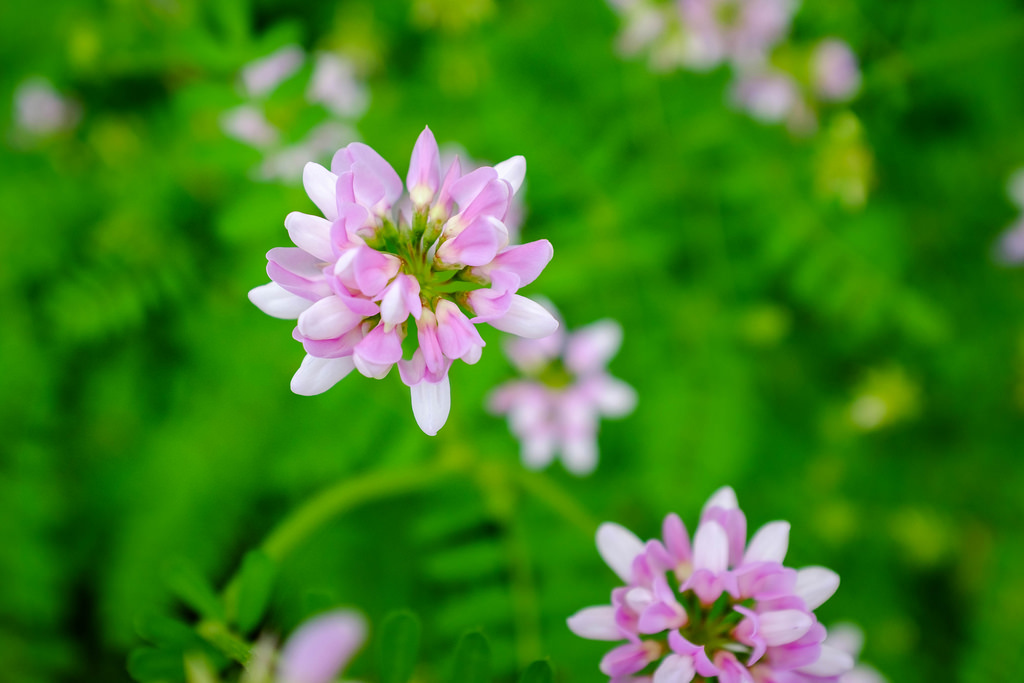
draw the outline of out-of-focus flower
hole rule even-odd
[[[229,135],[239,141],[258,148],[271,146],[277,143],[280,137],[279,132],[267,119],[262,109],[251,104],[245,104],[224,113],[221,118],[221,128]]]
[[[251,97],[260,98],[267,96],[276,89],[278,85],[298,71],[302,66],[305,60],[305,53],[299,45],[287,45],[266,56],[251,62],[244,67],[241,72],[242,85],[247,95]]]
[[[636,403],[636,393],[630,386],[608,374],[605,367],[621,346],[622,332],[618,322],[604,319],[570,333],[559,330],[546,338],[509,340],[504,349],[514,366],[528,378],[506,383],[495,389],[488,398],[488,408],[495,414],[508,416],[510,429],[521,442],[523,463],[530,468],[546,467],[559,452],[567,469],[577,475],[589,474],[596,466],[598,458],[597,435],[600,417],[623,417],[633,411]]]
[[[860,628],[853,624],[847,623],[840,623],[832,626],[824,643],[850,655],[855,661],[858,659],[863,646],[864,636]],[[887,683],[887,681],[878,671],[871,667],[857,662],[856,666],[850,671],[839,677],[838,683]]]
[[[730,487],[718,490],[706,504],[692,542],[680,518],[673,513],[665,518],[662,538],[644,542],[619,524],[605,523],[597,531],[598,552],[625,585],[612,591],[611,604],[587,608],[568,618],[569,629],[584,638],[627,642],[609,651],[600,663],[600,670],[614,681],[625,681],[654,665],[653,681],[680,683],[715,677],[723,683],[783,682],[794,683],[834,681],[854,668],[851,655],[825,643],[826,631],[813,613],[838,587],[839,577],[822,566],[796,570],[782,565],[787,550],[790,524],[779,521],[766,524],[747,542],[746,520]]]
[[[994,252],[994,259],[1004,265],[1017,265],[1024,262],[1024,215],[1009,228],[1004,231],[997,240]]]
[[[345,610],[337,610],[311,619],[303,623],[284,644],[278,661],[275,683],[330,683],[334,681],[365,641],[367,628],[364,618],[356,612]]]
[[[325,217],[293,212],[284,220],[295,248],[277,248],[268,252],[270,283],[252,290],[249,298],[265,312],[276,317],[298,320],[293,335],[308,353],[290,385],[297,394],[310,395],[324,392],[355,369],[367,377],[384,378],[397,363],[402,381],[411,389],[413,412],[422,431],[434,435],[446,421],[450,407],[449,368],[458,358],[473,365],[480,357],[484,342],[475,326],[481,322],[523,337],[544,337],[556,331],[559,322],[540,305],[515,293],[538,277],[554,254],[546,239],[511,247],[503,220],[525,176],[525,160],[520,156],[464,174],[457,159],[442,176],[437,143],[427,128],[415,143],[406,180],[407,196],[400,177],[382,157],[365,144],[353,143],[335,153],[329,170],[315,163],[307,163],[302,177],[307,193]],[[412,331],[416,336],[411,357],[404,357],[403,344]]]
[[[732,101],[737,107],[746,111],[754,118],[762,122],[772,124],[790,120],[797,121],[801,116],[801,112],[806,109],[801,97],[799,86],[793,78],[784,72],[772,70],[760,70],[743,74],[732,86],[731,93]]]
[[[344,118],[358,118],[365,112],[369,102],[369,97],[365,84],[357,77],[354,63],[350,59],[331,53],[323,52],[316,55],[314,67],[306,97],[309,102],[322,104],[335,115]]]
[[[332,152],[347,144],[358,140],[358,133],[348,124],[335,121],[326,121],[311,130],[305,139],[295,144],[269,152],[255,173],[259,179],[290,182],[301,175],[303,168],[312,159],[321,159],[330,156]]]
[[[689,33],[692,46],[693,64],[711,68],[725,60],[740,66],[764,63],[773,47],[787,36],[796,7],[792,0],[678,0],[683,22]]]
[[[36,136],[44,136],[75,127],[80,117],[80,109],[77,103],[61,95],[47,79],[40,77],[33,77],[20,84],[14,92],[14,124],[20,129]]]
[[[811,57],[811,68],[813,88],[818,97],[824,101],[844,101],[853,97],[861,86],[861,75],[856,55],[845,41],[834,38],[822,40],[815,48]]]

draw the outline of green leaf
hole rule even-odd
[[[455,660],[451,679],[452,683],[490,683],[491,679],[490,664],[490,650],[487,640],[481,632],[470,632],[463,636],[458,645],[455,654]]]
[[[524,671],[519,679],[519,683],[553,683],[553,672],[549,662],[546,660],[539,660],[530,664]]]
[[[379,647],[378,651],[381,683],[406,683],[411,677],[418,659],[421,626],[418,618],[412,613],[405,610],[392,613],[383,621],[378,638]]]
[[[224,608],[220,599],[210,584],[191,563],[183,559],[177,559],[168,564],[165,568],[164,575],[165,582],[171,591],[180,599],[205,618],[220,621],[224,620]]]
[[[136,631],[141,638],[155,645],[184,649],[202,642],[195,632],[186,624],[175,619],[153,612],[147,612],[139,616],[136,621]]]
[[[251,657],[251,647],[228,628],[223,622],[206,620],[200,623],[197,628],[197,632],[208,642],[229,658],[240,663],[244,666],[248,664]]]
[[[168,681],[183,682],[185,678],[183,652],[177,649],[144,647],[133,650],[129,655],[127,663],[128,673],[133,679],[142,683],[153,681]]]
[[[249,633],[260,623],[270,598],[277,572],[276,563],[261,550],[255,550],[246,554],[242,564],[236,603],[236,621],[239,631],[243,634]]]

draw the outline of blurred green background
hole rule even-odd
[[[588,528],[515,484],[519,451],[505,424],[483,410],[485,392],[512,374],[493,329],[481,363],[454,367],[452,418],[436,439],[416,430],[406,389],[395,376],[377,382],[354,375],[315,399],[292,395],[287,384],[303,355],[286,322],[270,318],[246,301],[247,290],[266,281],[264,253],[288,242],[282,219],[290,210],[316,211],[298,182],[263,182],[252,175],[263,153],[226,136],[219,122],[242,101],[237,78],[243,65],[289,43],[349,55],[368,86],[371,105],[353,126],[404,175],[413,141],[424,126],[483,161],[524,154],[528,163],[523,240],[550,239],[556,258],[529,291],[556,301],[571,328],[610,316],[625,327],[625,344],[610,370],[638,389],[635,414],[601,428],[601,463],[593,477],[576,480],[556,464],[533,484],[559,488],[594,520],[614,520],[649,538],[670,510],[692,525],[705,498],[724,483],[735,487],[752,527],[780,517],[793,523],[789,564],[830,566],[843,577],[839,593],[817,612],[822,622],[854,621],[867,633],[864,657],[896,683],[1017,681],[1024,666],[1024,467],[1020,451],[1024,436],[1024,275],[992,263],[992,241],[1016,216],[1003,190],[1009,173],[1024,163],[1024,5],[1014,0],[806,0],[794,23],[794,42],[841,35],[856,49],[865,72],[864,88],[849,112],[830,111],[817,135],[801,138],[758,123],[727,106],[728,72],[656,74],[614,52],[619,18],[602,1],[368,0],[293,3],[276,0],[52,0],[0,4],[0,189],[0,663],[2,681],[123,681],[139,615],[149,611],[191,618],[164,581],[167,564],[184,559],[218,586],[288,511],[331,483],[374,471],[401,471],[439,457],[473,462],[472,472],[425,490],[368,503],[327,524],[283,562],[265,628],[285,633],[306,615],[309,595],[361,608],[375,625],[394,608],[411,607],[424,621],[422,680],[442,680],[458,635],[480,626],[491,640],[497,673],[507,681],[528,659],[549,655],[561,681],[599,681],[597,662],[607,646],[571,636],[563,620],[579,608],[605,601],[616,579],[598,558]],[[73,125],[45,135],[21,129],[14,117],[15,89],[39,75],[79,106]],[[287,141],[300,140],[317,120],[302,99],[308,65],[267,101]],[[375,681],[372,646],[351,667],[348,675]],[[849,182],[870,185],[866,204],[843,200]]]

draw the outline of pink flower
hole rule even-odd
[[[509,340],[504,349],[516,368],[527,378],[509,382],[494,390],[488,400],[488,407],[493,414],[507,415],[511,431],[521,441],[523,463],[530,468],[546,467],[559,452],[567,469],[578,475],[589,474],[596,466],[598,457],[597,436],[599,417],[624,417],[635,408],[636,395],[632,387],[606,373],[607,363],[615,356],[621,343],[622,328],[613,320],[602,320],[568,334],[559,331],[545,338]]]
[[[851,655],[824,642],[827,634],[813,613],[838,588],[838,575],[819,566],[796,570],[783,565],[789,538],[789,523],[775,521],[760,528],[748,542],[745,518],[730,487],[717,491],[706,504],[692,542],[681,519],[672,513],[664,519],[662,538],[645,542],[615,523],[604,523],[597,531],[598,553],[626,585],[612,591],[610,605],[585,608],[568,619],[569,629],[587,639],[629,642],[610,651],[601,664],[601,671],[612,678],[637,674],[654,665],[654,682],[689,683],[696,675],[729,683],[835,683],[854,667]]]
[[[850,656],[856,660],[859,656],[863,645],[864,635],[860,628],[850,623],[840,623],[832,626],[826,639],[825,643]],[[870,666],[858,663],[852,670],[839,677],[838,683],[887,683],[885,678],[876,670]]]
[[[822,40],[815,48],[811,58],[811,70],[814,89],[820,99],[827,101],[845,101],[854,96],[861,86],[861,75],[856,56],[846,42],[835,38]]]
[[[337,610],[311,619],[303,623],[284,644],[279,660],[275,679],[277,683],[329,683],[335,680],[365,640],[367,628],[364,618],[353,611]]]
[[[475,325],[482,323],[526,337],[544,337],[556,331],[559,322],[541,306],[515,293],[538,276],[553,255],[547,240],[509,247],[504,221],[511,199],[526,172],[522,156],[463,174],[457,159],[442,175],[436,141],[428,128],[416,141],[405,186],[393,167],[370,147],[354,142],[335,153],[330,170],[309,162],[302,173],[305,190],[324,217],[293,212],[284,221],[295,247],[272,249],[268,254],[270,283],[251,290],[250,299],[268,315],[298,321],[293,336],[303,344],[307,355],[291,383],[294,392],[308,396],[325,391],[355,369],[367,377],[384,378],[397,363],[402,381],[411,388],[413,413],[424,432],[433,436],[446,421],[450,404],[448,370],[454,360],[476,363],[485,344]]]
[[[773,47],[787,35],[797,5],[791,0],[680,0],[680,10],[691,41],[691,64],[697,68],[710,68],[724,61],[730,61],[739,66],[763,63]]]
[[[358,118],[364,113],[369,103],[369,96],[366,86],[357,76],[354,63],[346,58],[332,53],[324,52],[316,55],[312,74],[306,96],[309,102],[322,104],[335,115],[344,118]]]
[[[14,120],[17,127],[33,135],[41,136],[48,135],[72,128],[77,124],[81,114],[79,105],[56,91],[49,81],[41,77],[33,77],[20,84],[16,89],[14,95]]]
[[[279,84],[297,72],[302,66],[305,60],[305,54],[299,45],[287,45],[266,56],[250,62],[242,69],[241,76],[242,84],[246,94],[252,97],[264,97],[276,89]]]

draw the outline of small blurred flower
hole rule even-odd
[[[230,136],[239,141],[258,148],[271,146],[277,143],[279,139],[279,131],[269,122],[261,109],[251,104],[245,104],[228,111],[221,116],[221,128]]]
[[[862,651],[864,636],[860,628],[850,623],[840,623],[832,626],[824,643],[850,655],[856,661]],[[887,683],[886,679],[877,671],[871,667],[858,662],[852,670],[839,677],[838,683]]]
[[[310,103],[322,104],[335,115],[344,118],[358,118],[365,112],[369,102],[369,95],[365,85],[357,76],[354,63],[347,58],[331,53],[322,52],[316,55],[314,67],[306,97]]]
[[[744,74],[732,85],[731,98],[736,106],[746,111],[754,118],[764,123],[778,123],[789,119],[802,104],[799,88],[795,80],[784,72],[766,70]]]
[[[539,339],[509,340],[505,347],[506,353],[516,368],[528,378],[511,381],[496,388],[488,398],[489,411],[498,415],[507,415],[511,431],[521,441],[523,462],[529,468],[547,467],[557,453],[561,453],[566,469],[578,475],[588,475],[596,466],[598,458],[597,435],[599,417],[622,417],[633,411],[637,400],[636,393],[630,386],[608,374],[605,367],[621,346],[622,330],[618,323],[611,320],[602,320],[567,334],[561,328],[552,335]]]
[[[690,34],[693,45],[694,64],[709,68],[727,60],[738,66],[764,63],[774,46],[784,39],[788,33],[797,6],[792,0],[678,0],[683,22]]]
[[[330,683],[334,681],[365,641],[367,628],[362,616],[352,611],[338,610],[311,619],[303,623],[284,644],[278,662],[275,683]]]
[[[822,40],[815,48],[811,57],[812,84],[817,96],[824,101],[846,101],[853,97],[861,86],[861,75],[856,55],[845,41],[834,38]]]
[[[782,682],[807,683],[834,681],[854,668],[851,655],[825,643],[826,631],[813,612],[837,590],[840,577],[823,566],[796,570],[782,565],[788,546],[790,524],[780,521],[766,524],[747,543],[746,521],[731,487],[718,490],[706,504],[692,542],[680,518],[672,513],[664,519],[663,539],[644,542],[626,529],[614,523],[605,523],[597,530],[597,549],[607,564],[627,584],[612,591],[611,604],[587,608],[568,618],[568,627],[579,636],[595,640],[628,641],[605,654],[599,669],[614,681],[638,680],[632,677],[655,664],[653,681],[679,683],[716,677],[724,683]]]
[[[271,181],[291,182],[302,174],[302,170],[309,161],[328,157],[336,150],[351,142],[357,141],[359,136],[355,129],[345,123],[334,121],[327,121],[312,129],[304,140],[292,145],[278,149],[268,154],[258,168],[256,174],[259,179]]]
[[[264,57],[248,63],[241,71],[241,80],[245,92],[249,97],[260,98],[265,97],[275,90],[280,83],[296,73],[302,66],[305,60],[305,53],[299,45],[287,45]]]
[[[33,77],[20,84],[14,92],[14,122],[18,128],[35,136],[44,136],[75,127],[80,117],[80,109],[77,103],[60,95],[46,78]]]
[[[463,174],[457,158],[442,176],[437,143],[427,128],[414,145],[404,194],[402,179],[384,159],[368,146],[354,142],[335,153],[330,170],[311,162],[304,167],[303,180],[307,193],[325,217],[292,212],[284,222],[296,247],[272,249],[268,254],[270,283],[252,290],[249,298],[265,312],[275,317],[298,320],[293,335],[308,353],[291,384],[294,392],[310,396],[327,390],[355,369],[367,377],[383,379],[397,363],[402,381],[411,389],[413,412],[422,431],[433,436],[446,422],[450,406],[449,367],[458,358],[472,365],[479,360],[484,343],[475,326],[481,322],[524,337],[544,337],[554,332],[559,322],[540,305],[515,293],[538,277],[552,257],[552,246],[545,240],[510,247],[503,219],[525,176],[525,160],[520,156]],[[402,347],[411,331],[417,333],[411,357],[406,358]]]
[[[1018,265],[1024,262],[1024,215],[1009,228],[1004,231],[997,240],[994,252],[994,257],[997,262],[1009,266]]]

